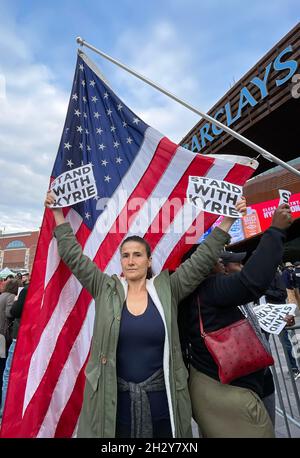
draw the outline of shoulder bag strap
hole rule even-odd
[[[197,303],[199,315],[200,332],[202,338],[203,338],[207,335],[206,334],[204,331],[203,325],[201,317],[200,308],[200,303],[201,305],[199,295],[197,295]]]

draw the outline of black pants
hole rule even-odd
[[[170,421],[169,419],[161,419],[163,420],[154,421],[152,422],[153,432],[153,438],[172,438],[172,433]],[[126,424],[120,423],[117,422],[116,431],[116,438],[130,438],[131,436],[131,428],[130,424]]]

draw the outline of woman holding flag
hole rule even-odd
[[[141,237],[133,236],[126,238],[120,246],[120,253],[123,276],[105,274],[83,252],[73,233],[71,226],[65,221],[61,208],[51,208],[56,222],[55,235],[58,245],[59,254],[79,281],[89,292],[95,300],[95,316],[93,336],[89,360],[85,370],[86,380],[83,404],[78,425],[78,437],[131,437],[135,438],[184,437],[191,437],[191,407],[187,383],[188,374],[182,359],[177,323],[177,313],[178,303],[192,292],[209,273],[219,256],[221,250],[229,240],[228,232],[235,219],[225,217],[219,227],[215,229],[199,247],[192,257],[171,274],[167,270],[152,278],[151,270],[151,251],[147,242]],[[55,203],[54,194],[48,191],[45,202],[47,208]],[[243,198],[236,207],[239,212],[246,214],[246,203]]]

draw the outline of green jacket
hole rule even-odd
[[[55,233],[58,243],[59,254],[79,281],[90,293],[95,300],[95,315],[93,335],[89,360],[85,370],[86,379],[83,404],[80,416],[77,437],[111,438],[115,437],[117,393],[116,354],[122,309],[127,293],[127,281],[115,275],[110,276],[100,271],[98,267],[84,254],[73,233],[69,223],[64,223],[56,227]],[[163,320],[165,327],[165,341],[163,361],[166,389],[169,407],[171,424],[174,437],[191,437],[191,407],[187,382],[188,374],[182,359],[177,322],[177,313],[178,303],[192,292],[210,272],[219,256],[221,249],[229,240],[229,235],[217,227],[200,246],[192,256],[170,275],[167,270],[147,281],[147,289]]]

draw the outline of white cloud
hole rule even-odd
[[[55,86],[52,75],[48,68],[44,65],[34,62],[31,54],[19,37],[10,30],[9,37],[9,59],[3,58],[1,64],[1,73],[5,81],[5,99],[1,98],[0,111],[0,203],[0,228],[5,227],[7,232],[11,231],[33,229],[40,226],[43,212],[43,202],[49,179],[58,147],[67,107],[68,95]]]

